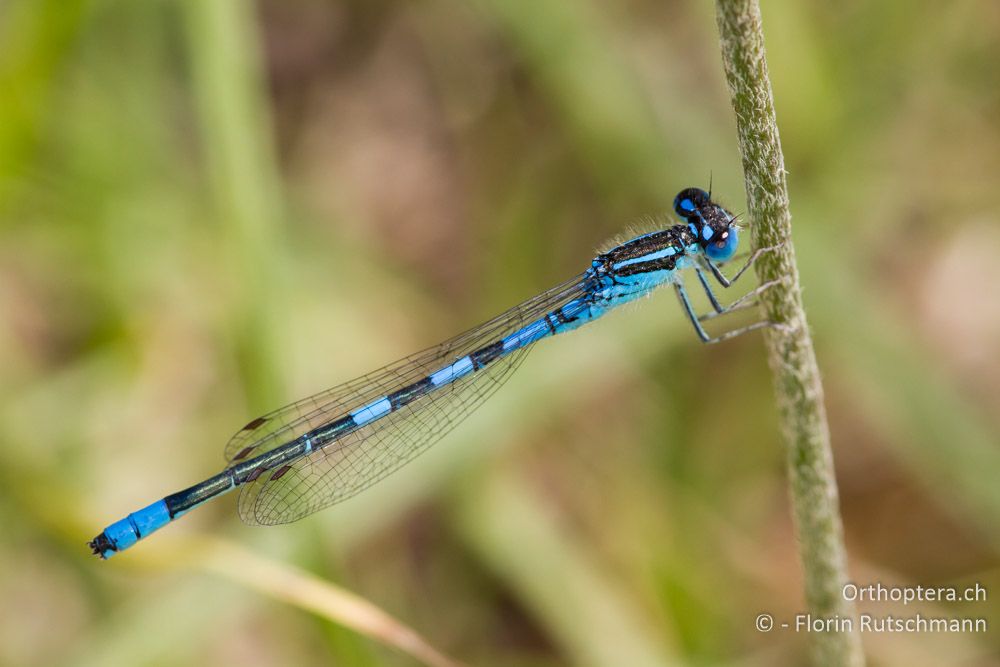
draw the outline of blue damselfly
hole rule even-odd
[[[239,514],[249,524],[278,524],[294,521],[362,491],[398,468],[436,441],[491,395],[521,362],[528,349],[541,339],[579,328],[618,306],[644,296],[660,286],[671,284],[700,340],[711,344],[771,324],[761,321],[710,338],[700,321],[753,304],[753,297],[774,284],[767,282],[724,308],[711,290],[706,271],[727,288],[768,248],[756,250],[731,280],[716,265],[733,258],[739,241],[736,218],[699,188],[687,188],[676,196],[673,209],[684,222],[633,238],[598,255],[585,272],[446,342],[402,359],[384,368],[252,420],[235,434],[224,449],[228,465],[222,472],[194,486],[168,496],[110,525],[89,543],[95,554],[107,559],[204,502],[240,488]],[[684,269],[693,269],[715,312],[697,317],[680,275]]]

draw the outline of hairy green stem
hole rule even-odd
[[[761,282],[783,279],[782,283],[764,293],[761,302],[766,318],[783,326],[768,330],[765,337],[776,388],[780,422],[787,449],[790,492],[804,573],[806,601],[812,618],[856,619],[853,605],[844,600],[842,592],[846,580],[846,558],[822,387],[812,342],[805,317],[793,247],[786,177],[765,56],[760,8],[757,0],[716,0],[723,60],[737,122],[754,248],[781,246],[761,256],[754,266]],[[827,666],[859,666],[864,664],[859,632],[816,632],[812,636],[816,664]]]

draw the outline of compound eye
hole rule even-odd
[[[714,241],[706,246],[705,251],[710,258],[717,261],[724,261],[729,259],[735,254],[738,244],[738,235],[735,229],[731,228],[729,230],[720,234],[718,240]]]
[[[674,210],[681,218],[686,219],[699,208],[709,203],[708,193],[698,188],[688,188],[678,193],[674,201]]]

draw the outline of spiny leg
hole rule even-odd
[[[716,337],[703,341],[707,344],[715,344],[744,334],[756,330],[764,328],[778,328],[783,325],[768,321],[759,321],[749,325],[728,331]]]
[[[716,314],[720,314],[728,310],[720,304],[701,268],[695,267],[695,271],[698,278],[708,297],[711,304],[714,309]]]
[[[758,305],[754,298],[778,284],[785,282],[785,278],[783,277],[762,284],[753,289],[740,297],[727,306],[719,310],[705,314],[699,317],[699,321],[705,321],[733,312],[749,308]]]
[[[674,283],[675,292],[696,333],[703,343],[712,344],[727,340],[749,332],[766,327],[775,327],[780,326],[775,323],[767,321],[761,321],[727,332],[712,338],[703,328],[692,306],[684,286],[680,283]]]
[[[685,289],[681,282],[674,283],[674,288],[682,307],[687,315],[699,338],[704,342],[709,342],[710,337],[701,325],[698,318],[693,309]]]
[[[746,262],[736,273],[731,279],[726,277],[716,265],[709,259],[705,256],[704,261],[711,272],[716,279],[724,288],[728,288],[739,279],[742,275],[762,254],[776,250],[783,246],[784,242],[772,246],[759,248],[752,253]]]
[[[751,256],[754,251],[749,251],[749,250],[735,255],[727,260],[726,259],[726,264],[741,262],[745,260]],[[784,244],[779,244],[775,247],[779,247]]]

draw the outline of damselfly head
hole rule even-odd
[[[674,208],[677,215],[684,219],[709,258],[718,261],[725,261],[735,254],[738,244],[738,229],[735,217],[723,207],[711,200],[709,193],[699,188],[689,188],[682,191],[675,197]]]
[[[702,243],[706,254],[711,259],[720,262],[728,261],[736,252],[738,245],[738,229],[735,224],[731,224],[725,231],[718,233],[710,240],[706,243]]]
[[[682,218],[687,219],[692,215],[696,215],[699,210],[708,205],[712,204],[709,193],[699,188],[687,188],[678,193],[674,201],[674,207],[676,214]]]

